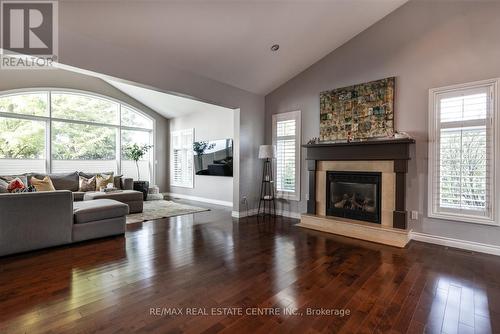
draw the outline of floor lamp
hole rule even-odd
[[[266,216],[266,207],[268,207],[268,215],[276,214],[275,191],[273,174],[272,161],[276,155],[276,149],[274,145],[261,145],[259,148],[259,152],[258,159],[264,159],[260,198],[258,211],[257,215],[261,215],[261,208],[263,209],[262,213]]]

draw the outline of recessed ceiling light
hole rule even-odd
[[[272,45],[270,49],[274,52],[279,50],[280,46],[277,44],[273,44],[275,45]]]

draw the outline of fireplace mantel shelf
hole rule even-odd
[[[323,143],[311,144],[305,144],[301,146],[305,148],[328,147],[352,146],[378,145],[397,144],[412,144],[416,141],[412,138],[402,138],[400,139],[377,139],[360,141],[342,142]]]
[[[361,141],[354,142],[309,144],[303,146],[306,150],[306,160],[325,161],[341,161],[384,160],[401,161],[410,159],[410,145],[414,144],[416,140],[409,138],[402,139],[392,139]]]

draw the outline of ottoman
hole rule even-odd
[[[126,225],[126,216],[129,212],[129,207],[125,204],[114,200],[106,199],[98,199],[98,200],[75,202],[73,208],[73,226],[72,241],[74,242],[98,238],[115,235],[124,234]]]
[[[143,193],[138,191],[130,190],[121,190],[114,192],[85,192],[83,200],[88,201],[100,199],[110,199],[127,204],[129,207],[129,213],[139,213],[143,212]]]

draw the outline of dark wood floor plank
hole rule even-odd
[[[209,212],[129,225],[125,237],[110,238],[44,250],[0,259],[0,333],[207,333],[428,333],[500,333],[500,258],[415,242],[404,250],[295,227],[296,220],[285,218],[275,220],[250,218],[238,221],[231,218],[228,210],[213,207]],[[150,314],[150,308],[203,308],[207,310],[218,307],[295,309],[301,315],[212,315],[202,316],[190,314],[160,316]],[[341,309],[351,311],[349,316],[304,315],[306,309]]]

